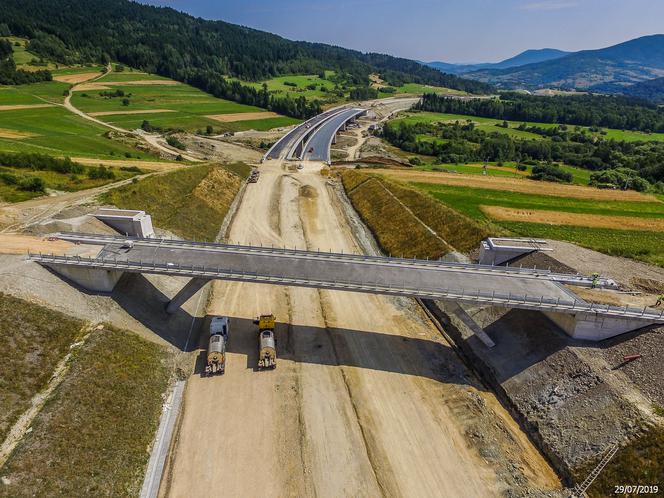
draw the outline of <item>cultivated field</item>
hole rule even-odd
[[[290,125],[299,122],[294,119],[276,114],[264,114],[264,109],[216,98],[191,86],[150,74],[130,72],[111,73],[94,82],[78,86],[72,98],[72,104],[79,109],[115,126],[130,130],[140,128],[145,119],[155,128],[195,131],[205,130],[207,126],[212,126],[215,133],[252,129],[263,130]],[[237,116],[247,113],[246,119]],[[224,120],[225,115],[231,116]]]
[[[609,254],[629,257],[664,266],[664,237],[662,227],[664,216],[664,202],[656,195],[627,191],[600,190],[588,187],[541,182],[525,179],[402,170],[370,170],[385,176],[407,182],[457,211],[488,226],[492,234],[511,233],[523,236],[548,238],[568,241]]]
[[[70,112],[60,105],[64,100],[64,94],[71,85],[61,82],[53,81],[26,85],[4,87],[0,88],[0,127],[6,136],[0,135],[0,151],[32,152],[60,156],[77,156],[93,158],[133,157],[139,159],[146,159],[154,156],[121,142],[107,138],[107,128],[88,121]],[[8,133],[20,134],[22,138],[6,137]]]

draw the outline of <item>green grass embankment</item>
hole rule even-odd
[[[465,253],[477,248],[481,240],[488,235],[486,230],[479,224],[421,192],[392,181],[351,170],[341,172],[343,185],[354,207],[376,238],[383,252],[399,256],[435,259],[445,255],[453,249]]]
[[[83,322],[69,317],[65,315],[8,295],[0,293],[0,441],[4,440],[10,428],[29,406],[33,396],[45,388],[56,366],[69,351],[69,346],[83,334]]]
[[[243,163],[238,163],[227,166],[211,165],[193,166],[162,175],[153,176],[105,193],[100,199],[104,202],[125,209],[135,209],[144,210],[152,215],[154,226],[168,230],[184,238],[202,241],[213,241],[234,199],[251,168]]]
[[[92,332],[81,349],[75,352],[69,371],[35,419],[30,433],[25,435],[2,469],[2,474],[10,483],[0,486],[0,496],[138,496],[149,454],[147,450],[153,439],[157,428],[162,406],[162,394],[166,391],[170,377],[167,351],[164,347],[148,342],[129,332],[108,328]]]
[[[525,237],[543,238],[567,241],[607,254],[635,259],[664,267],[664,233],[653,231],[625,230],[618,226],[614,229],[588,226],[574,226],[514,221],[493,221],[482,211],[481,206],[486,205],[510,208],[541,210],[599,215],[610,215],[640,218],[664,218],[664,203],[655,202],[605,201],[530,194],[498,190],[435,184],[417,183],[414,186],[455,210],[477,221],[493,228],[493,234],[504,232]]]

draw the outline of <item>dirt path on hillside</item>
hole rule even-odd
[[[538,489],[553,489],[558,484],[552,471],[491,394],[484,391],[413,302],[377,296],[247,284],[215,282],[207,313],[232,316],[232,328],[225,376],[208,378],[195,374],[189,380],[173,464],[161,494],[173,497],[204,496],[222,492],[224,496],[330,496],[497,496],[525,481]],[[315,165],[307,164],[302,172],[289,173],[277,162],[263,164],[259,182],[248,186],[230,230],[229,239],[246,244],[269,244],[360,252],[330,189]],[[257,359],[256,329],[251,320],[262,312],[277,315],[278,365],[275,371],[254,372]],[[491,442],[490,448],[477,442],[472,434]]]
[[[94,86],[96,81],[110,73],[112,69],[110,62],[105,71],[95,78],[88,80],[84,83],[76,84],[70,88],[64,100],[63,104],[64,108],[82,118],[120,133],[127,134],[132,134],[141,138],[152,147],[170,156],[175,157],[180,156],[185,159],[191,161],[199,161],[200,159],[184,152],[167,145],[164,139],[159,135],[154,135],[146,133],[135,133],[120,127],[108,123],[82,111],[74,106],[71,101],[74,91],[89,89],[88,86]],[[154,81],[150,80],[141,82],[147,84],[154,83]],[[136,84],[140,82],[135,81],[133,82],[123,82],[129,84]],[[171,82],[168,84],[180,84],[177,82]]]

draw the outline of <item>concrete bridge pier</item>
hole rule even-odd
[[[64,277],[91,292],[98,292],[111,293],[124,272],[117,270],[109,270],[53,264],[48,264],[47,266]]]
[[[166,312],[170,314],[174,313],[195,294],[207,284],[211,280],[202,278],[195,277],[190,280],[171,300],[166,307]]]

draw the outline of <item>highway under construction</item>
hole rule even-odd
[[[453,496],[558,495],[562,483],[547,459],[503,404],[504,400],[476,375],[480,370],[465,357],[467,343],[509,369],[501,378],[505,386],[526,385],[557,374],[555,368],[536,378],[527,377],[527,356],[554,334],[553,350],[566,340],[587,345],[594,341],[664,322],[662,310],[595,303],[582,292],[616,288],[613,279],[553,269],[503,265],[519,251],[546,250],[542,241],[488,238],[479,250],[485,264],[384,256],[338,182],[328,176],[331,144],[347,123],[374,109],[384,117],[409,104],[395,100],[390,103],[333,109],[294,128],[270,149],[241,193],[221,232],[223,243],[196,242],[164,236],[158,221],[154,235],[147,212],[100,209],[93,215],[122,234],[91,230],[49,233],[49,249],[28,253],[27,263],[65,286],[56,274],[84,289],[95,303],[104,299],[122,304],[142,324],[187,323],[187,327],[165,333],[155,326],[155,337],[174,346],[187,373],[179,416],[165,417],[175,435],[158,441],[155,460],[143,496],[182,497],[210,495],[239,496]],[[210,361],[208,347],[210,324],[220,318],[231,324],[224,348],[223,376],[205,376]],[[257,317],[270,316],[278,368],[262,371],[257,347]],[[490,328],[478,309],[523,323],[525,354],[503,333]],[[348,143],[378,121],[375,117],[360,119],[340,143]],[[563,423],[597,425],[595,413]],[[461,340],[452,331],[467,327]]]
[[[187,241],[74,233],[57,233],[54,237],[69,242],[99,246],[99,250],[94,257],[30,254],[29,258],[63,273],[69,278],[94,291],[111,291],[114,284],[124,272],[191,277],[190,281],[172,301],[168,309],[172,312],[194,295],[205,283],[215,279],[411,297],[534,310],[555,314],[573,315],[577,322],[582,315],[585,326],[592,322],[594,331],[574,329],[569,335],[587,339],[599,339],[664,321],[664,312],[656,309],[640,309],[588,303],[568,289],[563,284],[591,287],[608,285],[612,282],[579,275],[561,274],[542,269],[518,268],[336,253],[323,251],[310,251],[285,248],[203,243]]]

